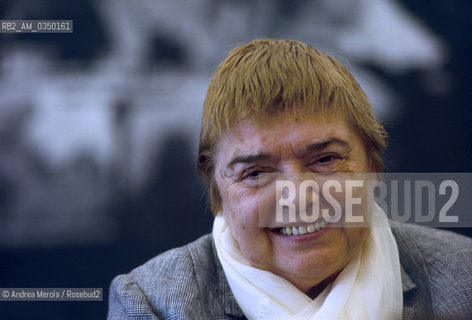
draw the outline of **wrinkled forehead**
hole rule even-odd
[[[287,127],[293,127],[311,129],[316,131],[331,130],[337,126],[345,125],[350,127],[354,127],[346,116],[342,114],[328,111],[321,109],[318,110],[297,108],[289,110],[270,113],[265,113],[245,115],[234,118],[232,122],[228,124],[222,138],[226,137],[230,135],[247,136],[249,131],[255,134],[272,132],[275,136],[281,132],[287,132]]]
[[[296,153],[303,152],[304,148],[311,145],[321,145],[329,141],[343,141],[347,144],[362,144],[355,128],[351,125],[342,117],[317,113],[304,114],[280,113],[261,119],[248,119],[246,118],[236,122],[218,142],[216,150],[219,155],[225,157],[220,153],[238,153],[250,150],[264,152],[274,151],[281,146],[287,145]]]
[[[257,108],[251,107],[238,114],[233,114],[231,120],[226,125],[225,131],[230,131],[241,125],[241,123],[249,123],[258,127],[262,127],[273,121],[295,120],[300,122],[304,120],[316,118],[326,122],[341,119],[349,122],[348,116],[343,112],[336,108],[331,108],[324,106],[306,106],[302,104],[293,104],[295,105],[283,106],[275,106],[272,108]]]

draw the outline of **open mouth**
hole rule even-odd
[[[306,225],[298,226],[292,226],[279,228],[275,229],[275,231],[284,235],[301,235],[309,233],[315,233],[322,229],[326,227],[329,223],[323,220],[321,220],[321,221]]]

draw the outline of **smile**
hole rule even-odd
[[[326,227],[328,223],[326,221],[322,220],[319,222],[307,225],[299,226],[284,227],[276,229],[276,231],[282,234],[287,235],[301,235],[309,233],[314,233]]]

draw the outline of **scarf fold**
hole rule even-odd
[[[213,236],[218,256],[233,294],[243,312],[249,320],[266,320],[282,319],[286,320],[357,319],[385,320],[402,319],[402,289],[398,249],[385,214],[376,203],[374,208],[371,212],[376,227],[372,227],[359,252],[332,282],[313,300],[285,279],[274,274],[251,266],[238,247],[222,214],[216,216],[213,227]]]

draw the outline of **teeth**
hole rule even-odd
[[[324,228],[328,224],[326,221],[322,220],[322,221],[311,224],[305,226],[293,227],[285,227],[278,229],[279,232],[285,235],[301,235],[309,233],[313,233]]]
[[[299,229],[299,234],[300,234],[302,235],[307,233],[307,229],[306,226],[301,226],[297,229]]]

